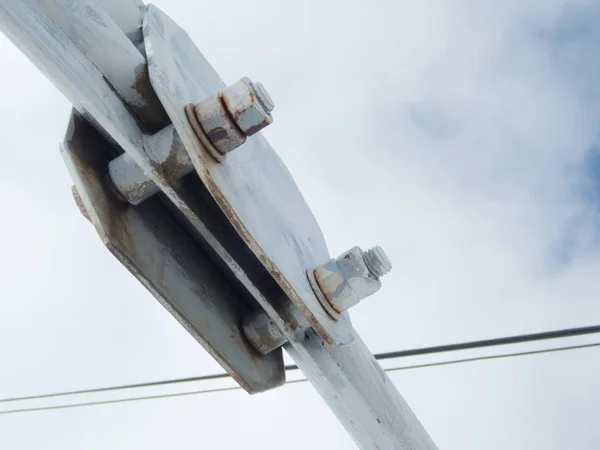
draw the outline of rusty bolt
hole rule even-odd
[[[265,88],[263,84],[259,82],[253,84],[254,89],[257,95],[259,101],[264,108],[268,113],[272,112],[275,106],[273,101],[267,90]]]
[[[224,104],[234,120],[236,124],[245,136],[251,136],[272,123],[271,111],[274,109],[274,105],[263,85],[259,83],[255,84],[245,77],[237,82],[227,87],[222,93],[222,99]]]
[[[256,350],[263,355],[267,355],[287,342],[287,339],[278,327],[265,312],[258,312],[252,314],[244,320],[243,326],[244,334]]]
[[[235,125],[230,114],[226,108],[222,98],[222,93],[218,93],[204,100],[196,105],[194,109],[197,118],[203,130],[211,143],[221,154],[225,154],[242,145],[246,139],[246,135]]]
[[[272,123],[271,113],[274,108],[274,103],[262,83],[254,83],[245,77],[216,94],[205,99],[192,107],[194,115],[189,120],[194,126],[196,119],[202,130],[195,129],[196,133],[203,132],[212,146],[223,155],[242,145],[246,139]]]
[[[314,291],[326,311],[335,319],[339,319],[341,314],[357,304],[362,300],[378,291],[381,287],[380,278],[389,272],[392,267],[391,262],[381,247],[378,246],[365,252],[356,246],[340,256],[308,272],[308,277]]]

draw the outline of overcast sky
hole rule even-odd
[[[265,133],[292,172],[321,225],[333,256],[351,247],[383,245],[395,265],[381,292],[352,310],[353,324],[374,353],[600,323],[600,82],[600,3],[592,1],[537,0],[305,1],[300,2],[223,0],[219,1],[159,0],[154,2],[185,28],[227,83],[246,75],[263,82],[276,102],[275,122]],[[0,183],[1,229],[4,257],[0,259],[0,398],[213,373],[222,370],[134,278],[111,256],[75,206],[70,193],[71,182],[58,151],[71,108],[60,94],[4,37],[0,36],[0,133],[3,145]],[[394,373],[390,376],[442,450],[597,449],[600,438],[600,349],[569,352]],[[302,383],[252,397],[241,391],[71,410],[0,416],[0,449],[161,449],[165,448],[354,449],[354,444],[310,385]],[[592,337],[518,347],[527,349],[595,341]],[[388,366],[445,359],[447,355],[389,362]],[[511,348],[462,353],[460,357],[516,350]]]

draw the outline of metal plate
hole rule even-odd
[[[255,351],[245,338],[241,329],[242,320],[250,313],[250,306],[206,254],[196,245],[178,221],[171,216],[157,196],[135,207],[120,201],[106,185],[106,172],[111,150],[105,140],[82,117],[72,116],[68,132],[62,147],[62,152],[88,216],[104,243],[113,254],[159,301],[186,329],[227,371],[249,393],[258,393],[281,385],[286,381],[281,348],[264,357]]]
[[[144,146],[152,146],[154,138],[144,135],[133,116],[107,81],[108,71],[123,72],[123,66],[114,70],[105,58],[94,62],[89,55],[104,56],[99,50],[110,53],[114,47],[131,45],[115,24],[108,37],[101,24],[110,24],[110,19],[96,21],[107,14],[95,0],[80,0],[72,4],[79,13],[73,20],[82,22],[67,33],[49,15],[64,19],[55,11],[50,15],[45,8],[58,5],[55,0],[48,4],[34,0],[0,0],[0,28],[70,101],[77,110],[102,133],[103,137],[127,153],[145,174],[157,185],[184,222],[189,223],[189,231],[195,234],[225,271],[229,271],[232,280],[260,304],[283,329],[293,321],[281,319],[273,306],[281,295],[270,287],[264,276],[255,269],[260,263],[247,256],[250,251],[235,232],[235,239],[231,239],[231,232],[222,224],[232,227],[219,207],[207,207],[207,202],[198,198],[200,180],[189,190],[171,186],[164,173],[157,168],[157,163],[146,152]],[[75,32],[80,24],[98,32],[85,32],[86,40],[82,43]],[[189,185],[194,177],[188,176],[183,185]],[[128,76],[133,83],[135,71],[131,70]],[[244,263],[244,268],[240,267],[238,260]],[[285,312],[288,308],[279,308]],[[252,279],[247,275],[252,272]]]
[[[337,322],[327,314],[314,294],[306,276],[306,271],[330,259],[322,232],[288,170],[263,136],[258,134],[248,139],[244,145],[227,155],[225,162],[217,163],[201,145],[188,122],[184,109],[186,105],[198,102],[224,88],[225,84],[184,31],[157,7],[148,5],[144,20],[144,36],[151,82],[187,150],[199,176],[239,234],[289,297],[306,317],[319,336],[330,345],[340,345],[350,343],[353,335],[351,323],[346,313]]]

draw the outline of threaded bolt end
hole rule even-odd
[[[252,86],[256,94],[257,98],[259,102],[268,113],[271,113],[274,109],[275,105],[271,97],[262,83],[258,82],[256,83],[252,83]]]
[[[379,278],[390,272],[392,268],[391,262],[385,252],[380,246],[377,246],[372,249],[368,250],[363,253],[363,259],[369,271],[374,278]]]

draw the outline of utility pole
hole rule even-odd
[[[353,328],[348,313],[349,308],[381,288],[381,279],[392,267],[381,248],[364,251],[355,247],[334,260],[329,254],[321,230],[285,166],[259,131],[272,123],[273,101],[263,86],[246,78],[227,86],[184,31],[159,8],[133,0],[0,0],[0,28],[61,91],[75,108],[60,150],[75,183],[73,194],[81,210],[111,252],[187,330],[248,393],[259,393],[284,384],[283,347],[292,357],[361,449],[398,450],[429,450],[437,447]]]

